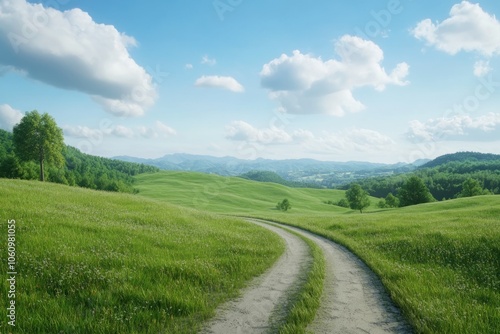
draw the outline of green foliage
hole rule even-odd
[[[55,120],[51,116],[46,113],[41,115],[35,110],[25,114],[20,123],[14,126],[12,139],[14,144],[14,149],[17,157],[22,161],[37,161],[40,166],[40,180],[45,182],[44,167],[45,162],[61,168],[64,164],[64,158],[62,154],[64,147],[64,141],[61,129],[57,127]]]
[[[288,199],[285,198],[283,201],[279,202],[278,203],[276,206],[277,209],[285,212],[291,209],[291,205]]]
[[[197,333],[204,321],[212,317],[217,306],[235,296],[254,277],[264,272],[284,251],[283,241],[275,234],[255,225],[232,218],[213,215],[131,195],[100,192],[48,183],[0,179],[2,219],[16,219],[17,289],[16,293],[17,319],[15,331],[4,321],[0,321],[0,333]],[[0,284],[0,307],[5,310],[7,306],[8,283],[4,278]],[[7,221],[0,225],[1,235],[7,236]],[[7,254],[7,242],[0,242],[0,253]]]
[[[347,199],[345,198],[340,199],[337,203],[337,206],[347,208],[349,208],[349,203]]]
[[[370,206],[370,200],[366,191],[362,189],[359,184],[354,184],[347,190],[345,195],[351,209],[358,210],[362,213],[364,209]]]
[[[400,206],[400,202],[398,198],[396,197],[391,193],[390,193],[386,196],[385,201],[385,203],[387,207],[392,208],[398,207]]]
[[[391,193],[389,193],[386,197],[385,199],[380,199],[378,206],[380,208],[396,208],[400,206],[400,202],[399,198],[398,198]]]
[[[401,174],[383,177],[369,178],[358,181],[361,186],[368,191],[370,195],[377,197],[385,197],[390,193],[395,194],[409,176],[416,176],[422,179],[434,198],[457,198],[462,190],[464,182],[470,178],[477,180],[489,193],[500,194],[500,155],[486,154],[464,152],[441,157],[427,164],[410,174]]]
[[[386,203],[386,200],[384,199],[380,199],[377,205],[380,208],[386,208],[388,207]]]
[[[443,155],[429,162],[422,166],[424,168],[428,168],[437,167],[451,163],[476,162],[485,162],[500,161],[500,155],[483,153],[475,152],[458,152],[456,153]]]
[[[149,166],[142,164],[132,163],[89,155],[82,153],[75,148],[68,146],[65,154],[67,171],[66,176],[68,184],[72,184],[87,188],[110,191],[134,193],[134,181],[133,176],[144,173],[158,172],[156,167]]]
[[[483,195],[484,191],[480,184],[477,180],[470,178],[469,177],[462,185],[462,190],[459,195],[458,197],[471,197],[476,196]]]
[[[51,182],[100,190],[121,192],[136,193],[137,191],[133,186],[134,181],[133,176],[138,174],[155,172],[160,171],[156,168],[142,164],[131,163],[88,155],[81,152],[75,148],[66,146],[62,153],[65,162],[63,167],[59,167],[53,164],[49,163],[44,166],[44,175],[46,180]],[[13,135],[7,131],[0,130],[0,177],[9,178],[16,178],[30,180],[39,178],[39,168],[34,161],[30,161],[26,162],[20,161],[14,150],[13,139]]]
[[[7,178],[16,178],[20,175],[22,174],[22,168],[18,158],[13,154],[8,154],[3,157],[0,161],[0,175],[1,175]]]
[[[414,205],[431,202],[436,200],[432,196],[427,187],[419,177],[415,176],[411,176],[403,185],[398,192],[398,197],[400,202],[400,206],[407,206]]]

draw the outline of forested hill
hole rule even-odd
[[[430,168],[435,167],[446,164],[452,162],[481,162],[496,161],[500,161],[500,155],[483,153],[473,152],[460,152],[452,154],[447,154],[439,157],[433,160],[428,162],[419,168]]]
[[[396,194],[398,190],[406,179],[411,175],[415,175],[421,178],[427,186],[434,197],[439,200],[444,199],[456,198],[462,190],[462,184],[469,179],[477,180],[486,193],[500,194],[500,155],[478,153],[472,152],[459,152],[459,153],[444,155],[424,165],[412,173],[401,174],[384,177],[368,178],[357,182],[371,195],[377,197],[386,197],[389,193]],[[348,189],[348,186],[342,188]]]
[[[133,163],[93,156],[83,153],[74,147],[66,146],[63,152],[65,163],[64,168],[56,168],[47,164],[45,171],[47,177],[47,181],[52,182],[100,190],[124,192],[135,192],[133,185],[133,176],[141,173],[158,171],[158,168],[142,164]],[[7,178],[13,178],[35,180],[39,179],[39,165],[35,162],[22,162],[16,157],[13,146],[12,133],[0,129],[0,177]]]

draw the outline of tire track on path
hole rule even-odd
[[[286,297],[295,284],[302,268],[312,261],[307,244],[299,238],[281,228],[265,223],[251,220],[250,222],[266,228],[280,235],[286,241],[286,250],[277,262],[267,271],[262,275],[254,280],[242,293],[241,297],[226,303],[219,308],[215,317],[199,333],[206,334],[212,333],[223,334],[267,333],[271,328],[270,316],[284,307],[283,303],[286,302]]]
[[[335,333],[350,334],[369,333],[373,334],[384,333],[412,333],[413,331],[398,309],[393,303],[379,279],[370,269],[370,268],[352,253],[344,247],[327,239],[310,232],[297,228],[260,220],[251,219],[250,222],[263,222],[275,226],[280,226],[298,233],[314,241],[322,248],[326,262],[326,273],[323,293],[320,306],[315,319],[308,329],[314,333]]]

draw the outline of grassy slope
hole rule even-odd
[[[341,215],[330,217],[317,215],[312,217],[288,216],[281,221],[304,228],[346,245],[366,262],[381,278],[393,298],[403,310],[417,331],[424,333],[486,333],[500,330],[500,196],[483,196],[475,198],[462,199],[361,215]]]
[[[485,196],[434,203],[399,209],[377,210],[361,215],[347,209],[321,204],[325,200],[338,200],[343,196],[343,192],[302,189],[290,189],[272,184],[252,183],[226,178],[189,173],[163,173],[155,176],[143,175],[138,181],[141,194],[189,206],[196,206],[203,202],[206,210],[254,216],[275,220],[302,227],[346,245],[372,267],[381,278],[393,298],[403,310],[417,331],[425,333],[480,333],[500,331],[500,196]],[[289,197],[293,207],[291,212],[281,213],[273,209],[273,203],[284,197]],[[196,202],[195,198],[205,198]]]
[[[0,212],[2,241],[0,247],[3,272],[7,272],[6,248],[7,220],[16,219],[17,261],[17,333],[57,333],[61,332],[112,333],[164,332],[191,333],[206,319],[210,317],[218,304],[237,294],[239,289],[251,278],[261,273],[273,263],[285,248],[280,238],[264,229],[232,219],[179,207],[131,195],[115,194],[36,182],[0,179]],[[0,284],[1,308],[7,308],[7,282],[4,278]],[[6,317],[0,324],[0,332],[8,332]]]
[[[153,174],[142,174],[136,177],[136,188],[140,190],[141,195],[152,198],[165,200],[171,203],[207,210],[213,212],[242,215],[243,214],[268,213],[274,210],[277,202],[287,198],[291,201],[293,213],[309,213],[314,214],[319,211],[327,213],[351,211],[337,206],[322,203],[329,200],[336,202],[344,197],[344,191],[337,190],[323,189],[289,188],[278,184],[256,182],[234,177],[223,177],[199,173],[185,172],[162,172]],[[372,209],[377,203],[377,199],[372,198]]]

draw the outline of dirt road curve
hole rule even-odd
[[[270,315],[277,309],[281,308],[287,293],[294,285],[301,269],[311,261],[309,257],[307,245],[299,238],[279,228],[260,222],[255,221],[254,223],[262,226],[280,235],[286,241],[286,250],[284,254],[273,267],[260,277],[253,281],[248,288],[244,290],[241,297],[222,306],[218,311],[216,316],[200,333],[226,334],[267,333],[270,328]]]
[[[399,311],[392,303],[378,278],[364,263],[342,246],[309,232],[287,226],[286,229],[295,231],[317,243],[323,250],[327,265],[324,290],[320,308],[314,321],[307,329],[314,333],[340,333],[344,334],[355,333],[412,333],[411,328],[402,317]],[[222,308],[217,317],[203,333],[265,333],[269,327],[269,315],[274,308],[279,308],[284,296],[287,284],[291,286],[302,265],[308,261],[307,247],[301,240],[277,227],[279,225],[255,219],[247,219],[248,221],[265,227],[279,234],[285,238],[288,247],[286,253],[275,266],[249,288],[239,300],[230,303]],[[272,277],[279,279],[283,285],[276,285]],[[283,272],[288,265],[290,272]]]

